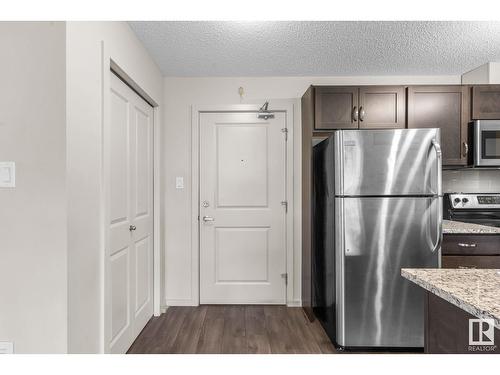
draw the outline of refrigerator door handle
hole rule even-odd
[[[436,153],[436,157],[437,161],[436,165],[437,175],[437,205],[436,234],[437,241],[432,250],[433,253],[439,250],[441,246],[442,240],[442,229],[443,213],[442,190],[442,150],[440,144],[434,139],[430,142]]]
[[[437,163],[436,167],[437,171],[437,194],[438,196],[442,196],[442,152],[440,144],[434,139],[431,142],[433,147],[436,151]]]
[[[443,207],[442,197],[438,195],[437,200],[437,206],[438,204],[437,213],[437,225],[436,232],[437,230],[436,236],[437,240],[432,250],[433,253],[439,250],[441,246],[443,237],[442,232],[443,211]]]

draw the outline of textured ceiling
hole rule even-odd
[[[421,75],[460,74],[489,61],[500,61],[500,22],[198,22],[129,22],[132,28],[151,54],[166,76],[249,76],[398,75]]]

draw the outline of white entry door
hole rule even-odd
[[[200,113],[200,302],[206,304],[286,304],[286,267],[285,224],[286,207],[283,203],[286,196],[286,134],[283,130],[286,126],[285,113],[275,113],[275,119],[259,120],[255,112],[234,113]]]
[[[108,189],[107,206],[108,215],[107,220],[108,230],[106,256],[106,326],[109,351],[113,353],[125,353],[153,314],[153,154],[152,150],[153,120],[153,108],[111,72],[110,111],[110,127],[107,138],[108,172],[106,177]]]

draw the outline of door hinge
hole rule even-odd
[[[288,211],[288,201],[281,201],[281,205],[285,207],[285,213],[289,212]]]
[[[286,273],[282,273],[281,276],[285,281],[286,286],[288,283],[288,274]]]
[[[282,128],[281,130],[283,134],[284,132],[285,137],[285,141],[289,140],[288,139],[288,129],[286,128]]]

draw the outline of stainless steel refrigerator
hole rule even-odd
[[[313,148],[313,236],[312,283],[313,310],[337,348],[383,349],[388,348],[422,348],[424,343],[424,291],[400,276],[400,268],[440,268],[440,250],[442,235],[442,201],[440,129],[405,129],[401,130],[340,130]]]

